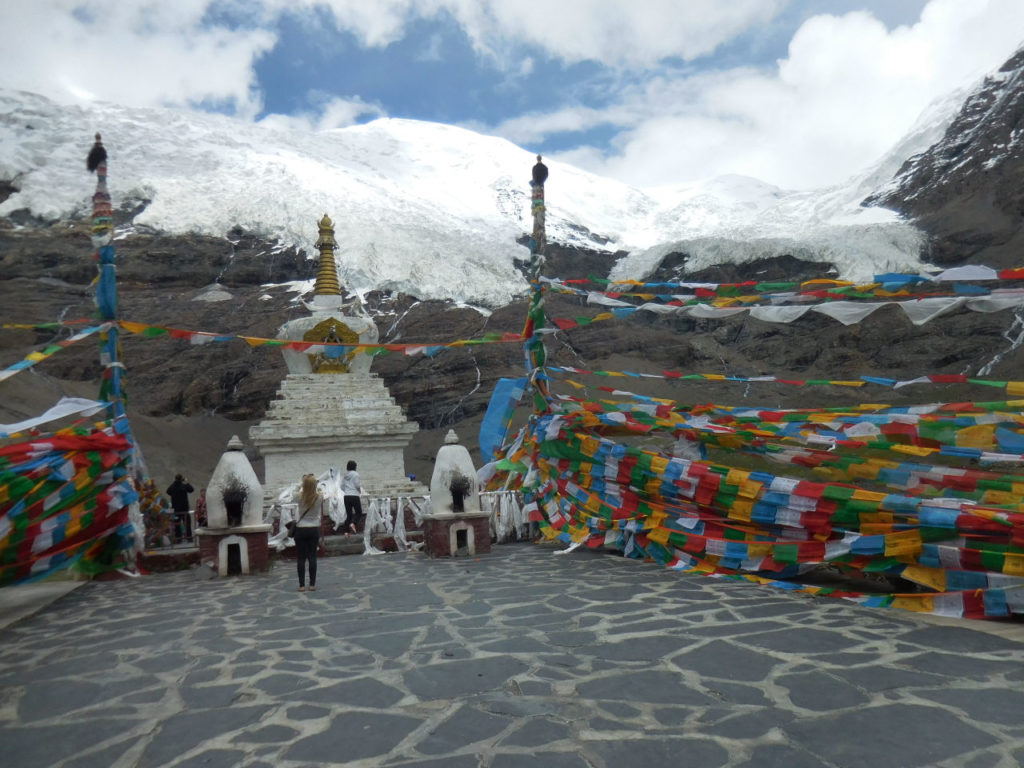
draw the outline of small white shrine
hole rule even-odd
[[[377,327],[356,298],[346,304],[339,285],[335,261],[333,224],[326,213],[318,225],[320,258],[313,300],[306,304],[312,315],[290,321],[281,327],[277,337],[310,343],[306,350],[283,349],[289,373],[268,408],[265,418],[250,430],[250,437],[265,460],[264,498],[273,500],[284,487],[295,484],[306,473],[320,474],[330,467],[344,468],[349,460],[357,461],[363,487],[369,494],[385,496],[410,495],[422,491],[422,485],[408,480],[404,462],[404,450],[419,427],[408,420],[379,377],[369,371],[372,359],[355,345],[377,343]]]
[[[489,552],[491,544],[489,514],[481,509],[476,470],[468,449],[460,444],[455,430],[449,430],[444,445],[438,450],[430,485],[431,513],[423,516],[424,540],[427,554],[435,557],[472,556]]]
[[[243,450],[243,442],[236,436],[232,436],[207,485],[207,526],[196,529],[201,561],[212,563],[220,576],[246,574],[268,568],[268,537],[271,526],[263,523],[263,490],[257,476]]]

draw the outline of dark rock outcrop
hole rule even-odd
[[[843,379],[867,374],[909,379],[924,373],[976,373],[984,364],[1013,347],[1004,334],[1013,317],[1007,312],[987,314],[959,311],[916,328],[898,308],[888,307],[850,328],[813,313],[789,325],[761,322],[744,313],[721,321],[639,312],[627,320],[601,322],[551,334],[546,341],[551,365],[654,373],[664,370],[749,376],[771,373],[795,378]],[[287,287],[268,285],[313,276],[314,262],[302,254],[235,232],[230,240],[194,236],[134,235],[117,243],[121,319],[174,328],[272,338],[283,322],[306,311]],[[259,420],[287,372],[278,349],[235,342],[193,345],[186,339],[123,335],[123,356],[127,366],[127,393],[134,408],[151,416],[215,414],[241,420]],[[479,422],[498,378],[524,375],[524,355],[519,342],[450,348],[432,357],[388,353],[377,357],[373,366],[410,417],[427,430]],[[0,281],[0,296],[11,322],[39,324],[93,316],[90,282],[95,272],[85,226],[66,222],[43,228],[0,231],[0,254],[6,277]],[[377,320],[383,342],[440,343],[523,330],[527,298],[484,315],[470,308],[374,292],[365,302]],[[646,394],[692,401],[798,403],[808,392],[785,386],[720,385],[712,392],[707,384],[656,380],[587,379],[589,396],[599,397],[601,385],[616,384]],[[704,270],[684,277],[696,281],[798,280],[825,275],[829,265],[784,257]],[[97,381],[100,373],[96,344],[89,339],[60,352],[38,367],[41,373],[63,380]],[[568,279],[606,277],[612,262],[608,255],[549,246],[546,273]],[[3,365],[14,363],[30,350],[70,336],[70,329],[6,330],[0,337]],[[545,299],[548,317],[583,318],[600,312],[576,296],[549,292]],[[677,253],[651,279],[677,279],[687,256]],[[850,402],[851,392],[818,388],[814,402]],[[990,375],[1010,378],[1018,357],[1010,353]],[[201,300],[212,291],[230,296],[222,301]],[[873,391],[868,399],[893,396]]]
[[[971,94],[941,140],[924,153],[910,158],[901,168],[890,186],[866,200],[864,204],[884,206],[906,215],[932,236],[930,260],[942,266],[968,262],[983,263],[996,267],[1015,267],[1021,264],[1024,251],[1024,47]]]

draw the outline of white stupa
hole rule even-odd
[[[268,408],[265,418],[250,430],[250,438],[265,459],[264,498],[273,499],[284,488],[295,483],[306,473],[319,475],[331,467],[344,468],[349,460],[356,460],[365,492],[379,496],[418,495],[426,489],[408,480],[404,462],[404,450],[419,427],[408,420],[379,377],[369,371],[373,357],[354,345],[377,343],[377,327],[356,299],[346,303],[340,289],[334,257],[334,236],[332,220],[325,214],[319,225],[320,260],[312,302],[306,304],[312,315],[290,321],[280,328],[278,338],[311,343],[305,350],[283,349],[289,373]]]

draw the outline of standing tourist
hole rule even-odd
[[[360,496],[363,492],[359,475],[356,470],[357,464],[353,459],[347,462],[347,470],[341,481],[341,489],[343,496],[346,516],[343,525],[346,533],[358,533],[357,526],[364,516],[362,510]]]
[[[182,474],[177,474],[173,482],[167,489],[166,493],[170,498],[174,516],[175,532],[176,543],[185,539],[192,540],[191,520],[189,514],[190,508],[188,494],[194,492],[193,486],[186,481]]]
[[[297,517],[292,535],[295,540],[299,586],[298,591],[305,592],[306,568],[308,562],[309,591],[316,591],[317,561],[317,551],[319,542],[324,500],[317,487],[317,477],[311,473],[303,476]]]

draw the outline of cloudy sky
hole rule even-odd
[[[0,0],[7,35],[0,51],[0,86],[33,91],[63,102],[97,100],[132,106],[168,106],[219,111],[243,120],[326,129],[388,116],[457,124],[508,139],[524,147],[640,187],[701,180],[725,173],[747,174],[784,187],[803,188],[838,182],[872,163],[901,138],[930,103],[999,66],[1024,40],[1024,0],[411,0]]]

